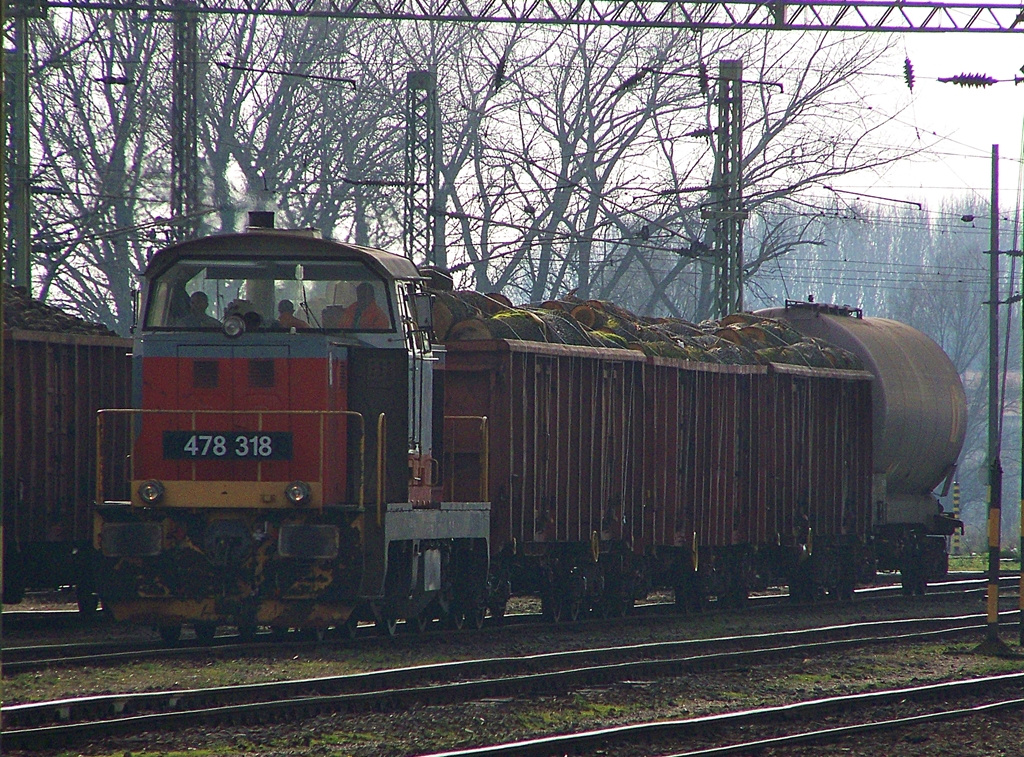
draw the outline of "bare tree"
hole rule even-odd
[[[755,216],[833,176],[886,162],[899,154],[870,143],[879,119],[863,113],[855,82],[886,54],[886,45],[813,36],[594,27],[562,28],[350,22],[228,15],[203,17],[201,24],[200,127],[207,230],[237,228],[240,210],[256,207],[279,210],[288,224],[318,227],[328,234],[395,249],[401,236],[405,73],[425,68],[436,72],[443,133],[442,194],[450,213],[447,237],[451,267],[477,290],[504,289],[522,299],[537,300],[564,293],[616,299],[642,312],[701,318],[710,309],[713,252],[703,211],[708,207],[714,178],[715,64],[724,57],[743,57],[748,66],[744,168],[749,208]],[[48,23],[41,61],[77,51],[75,73],[48,72],[47,107],[38,117],[40,149],[56,152],[46,163],[82,207],[65,218],[98,218],[81,177],[99,175],[123,185],[124,210],[104,231],[155,223],[167,196],[167,33],[141,14],[95,12],[80,24],[56,13]],[[131,249],[109,240],[70,267],[71,253],[42,261],[47,289],[57,280],[95,292],[99,309],[107,275],[127,278],[143,261],[146,240],[137,235]],[[755,278],[763,266],[809,241],[806,223],[780,219],[758,225],[746,273]],[[112,320],[124,326],[126,286],[120,283]],[[131,67],[132,86],[115,85]],[[88,143],[109,142],[90,153]]]
[[[168,101],[168,91],[165,31],[143,13],[98,14],[53,10],[45,20],[34,22],[33,120],[36,173],[33,177],[35,272],[39,295],[126,334],[131,318],[131,291],[135,274],[145,262],[147,250],[163,228],[167,180],[166,114],[156,104]]]

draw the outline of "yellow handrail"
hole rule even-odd
[[[102,502],[103,463],[103,444],[105,433],[105,415],[153,415],[157,414],[172,415],[191,415],[192,430],[195,430],[195,415],[245,415],[256,416],[259,428],[263,429],[263,415],[311,416],[319,416],[320,424],[320,457],[319,470],[322,481],[324,465],[324,439],[323,424],[325,416],[350,416],[358,419],[359,435],[359,485],[358,490],[359,506],[362,510],[365,506],[365,421],[363,415],[357,411],[336,410],[193,410],[118,408],[105,408],[97,411],[96,452],[96,503]],[[133,426],[128,448],[133,449],[136,440]],[[129,478],[134,480],[134,455],[132,455]],[[193,461],[192,476],[195,481],[195,461]],[[258,460],[257,465],[263,464]]]

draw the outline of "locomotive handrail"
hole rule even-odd
[[[192,430],[196,431],[196,415],[257,415],[258,430],[263,431],[263,415],[307,416],[314,415],[319,417],[320,444],[319,477],[322,482],[324,471],[324,420],[325,416],[350,416],[358,419],[359,434],[358,451],[359,468],[358,503],[360,510],[365,509],[365,420],[362,414],[356,411],[344,410],[223,410],[206,409],[201,410],[118,408],[105,408],[97,411],[96,495],[95,500],[99,505],[103,500],[103,459],[104,419],[107,414],[128,415],[190,415]],[[130,459],[129,479],[134,480],[134,454]],[[262,460],[257,465],[257,480],[261,480],[262,470]],[[130,440],[130,448],[134,447],[136,436],[133,429]],[[196,461],[192,460],[192,476],[195,481]]]
[[[480,431],[482,443],[480,456],[481,474],[481,501],[487,501],[489,489],[489,428],[487,416],[463,415],[452,415],[443,417],[445,421],[452,420],[480,420]]]

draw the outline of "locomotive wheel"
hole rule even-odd
[[[908,572],[903,575],[901,584],[902,592],[905,596],[922,595],[926,593],[927,582],[923,577],[918,574],[912,572]]]
[[[250,642],[254,640],[257,633],[257,624],[245,623],[238,626],[238,632],[240,639],[244,642]]]
[[[180,624],[176,625],[170,625],[160,626],[158,629],[159,634],[164,643],[171,645],[175,645],[180,639],[182,629]]]
[[[97,594],[83,590],[78,592],[77,600],[77,604],[79,612],[86,616],[91,616],[95,613],[99,606],[99,598]]]
[[[217,628],[217,624],[210,622],[203,622],[199,623],[194,623],[193,626],[196,637],[200,645],[207,646],[213,643]]]

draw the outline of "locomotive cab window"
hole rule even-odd
[[[184,259],[176,263],[151,283],[144,322],[147,330],[213,331],[222,329],[226,318],[233,315],[243,318],[248,331],[298,331],[388,332],[394,329],[394,301],[384,280],[361,261],[256,261]]]

